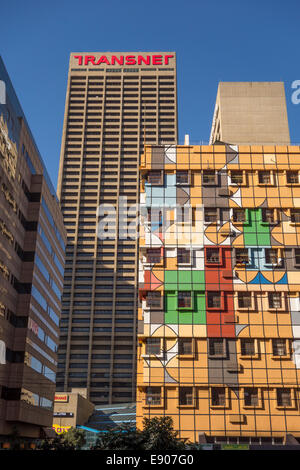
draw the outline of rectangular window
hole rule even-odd
[[[191,387],[180,387],[179,390],[179,405],[182,406],[193,406],[194,402],[193,392],[193,388]]]
[[[177,171],[176,174],[176,184],[183,185],[187,185],[190,183],[189,178],[189,172],[187,171],[181,170],[183,171]]]
[[[146,354],[149,355],[159,355],[161,352],[161,346],[160,348],[161,343],[161,339],[159,338],[147,338],[146,341]]]
[[[147,180],[148,183],[154,185],[162,185],[163,183],[163,172],[160,170],[151,170],[153,171],[149,171],[148,175]]]
[[[207,298],[208,308],[220,308],[221,306],[221,296],[220,292],[208,292],[207,294]]]
[[[292,209],[290,210],[291,222],[294,223],[300,223],[300,209]]]
[[[192,355],[193,353],[193,345],[192,338],[179,338],[178,345],[178,351],[179,355]]]
[[[289,407],[292,405],[291,390],[292,389],[286,388],[287,389],[281,388],[283,389],[278,389],[276,390],[277,394],[277,406],[284,407]]]
[[[252,297],[251,292],[239,292],[238,295],[238,307],[241,308],[251,308],[252,306]]]
[[[296,265],[300,265],[300,249],[295,249],[294,252],[295,263]]]
[[[244,180],[243,176],[243,172],[241,171],[231,171],[230,175],[231,177],[231,182],[235,184],[243,184],[243,180]]]
[[[208,223],[218,222],[218,210],[215,208],[205,208],[204,211],[204,221]]]
[[[278,264],[278,250],[276,249],[265,249],[265,260],[267,264],[271,264],[276,265]]]
[[[272,339],[272,346],[273,356],[286,356],[287,354],[286,340],[285,339],[281,339],[275,338],[277,339]]]
[[[238,209],[234,208],[233,211],[233,221],[235,222],[242,223],[246,221],[246,216],[245,209]]]
[[[159,387],[147,387],[146,390],[146,404],[149,405],[154,405],[159,406],[161,403],[161,388]]]
[[[281,293],[275,292],[269,292],[268,295],[269,308],[272,309],[280,309],[282,306],[282,298]]]
[[[287,171],[286,173],[287,183],[290,184],[299,184],[299,176],[298,171]]]
[[[252,339],[246,338],[248,339],[241,339],[241,352],[242,356],[253,356],[256,354],[255,347],[255,343],[254,339]]]
[[[207,248],[206,251],[206,262],[209,263],[219,263],[220,261],[220,253],[218,248]]]
[[[146,302],[146,306],[152,308],[162,308],[162,297],[160,292],[151,292],[151,291],[147,293]]]
[[[225,387],[213,387],[211,390],[211,400],[212,406],[226,406],[226,398]]]
[[[215,171],[205,170],[203,172],[203,185],[216,185],[217,181],[216,180],[216,175]]]
[[[259,405],[259,401],[258,390],[257,388],[245,388],[244,391],[244,402],[245,406],[257,406]]]
[[[265,208],[263,209],[262,210],[262,221],[266,223],[271,223],[271,224],[275,222],[275,210],[273,209]]]
[[[222,358],[225,354],[225,344],[224,339],[220,338],[210,338],[209,341],[209,355],[217,357],[218,355],[219,357],[222,356]]]
[[[271,175],[270,171],[259,171],[258,174],[259,184],[271,184]]]
[[[147,263],[160,263],[161,259],[161,249],[159,248],[150,248],[152,249],[147,249]]]
[[[190,261],[191,255],[190,250],[189,250],[182,248],[178,248],[177,251],[177,263],[180,264],[189,264],[191,260]]]
[[[236,249],[236,263],[239,264],[249,263],[249,260],[248,249],[244,249],[243,248],[239,249]]]
[[[192,299],[191,292],[189,291],[179,291],[178,294],[178,308],[191,308],[192,306]]]

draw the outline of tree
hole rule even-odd
[[[85,434],[84,430],[75,428],[70,428],[69,431],[55,437],[56,438],[49,439],[42,441],[39,447],[39,450],[49,450],[64,451],[68,451],[79,450],[86,442],[85,438]]]
[[[105,432],[101,433],[97,440],[95,445],[92,450],[143,450],[143,437],[142,432],[133,428],[129,425],[120,425]]]
[[[164,417],[155,417],[151,419],[145,418],[143,422],[144,426],[143,430],[144,442],[144,450],[158,451],[163,450],[182,450],[186,448],[184,441],[180,440],[177,436],[177,432],[173,430],[173,421],[171,417],[168,416]]]
[[[97,440],[94,450],[157,450],[182,450],[186,448],[184,441],[177,438],[177,432],[173,430],[173,422],[171,417],[157,417],[149,419],[145,418],[143,422],[143,430],[138,430],[128,426],[119,426],[108,431],[100,436]]]

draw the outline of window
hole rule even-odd
[[[259,184],[271,184],[272,180],[271,179],[271,172],[269,171],[259,171],[258,174]]]
[[[147,338],[146,341],[146,354],[149,355],[159,355],[161,352],[161,348],[160,346],[161,342],[160,338]]]
[[[299,184],[299,176],[298,171],[287,171],[286,174],[287,183],[290,184]]]
[[[235,222],[242,223],[246,221],[246,216],[245,209],[238,209],[234,208],[233,211],[233,221]]]
[[[259,401],[258,390],[257,388],[245,388],[244,391],[244,402],[245,406],[257,406],[259,405]]]
[[[300,209],[292,209],[290,210],[291,222],[294,223],[300,223]]]
[[[149,184],[156,185],[162,185],[163,183],[163,172],[160,170],[151,170],[153,171],[149,171],[147,181]]]
[[[148,210],[148,222],[153,224],[157,224],[160,226],[162,226],[163,222],[163,213],[160,209],[154,208],[152,206],[151,210],[149,207]]]
[[[217,222],[218,220],[218,210],[215,208],[205,208],[204,211],[204,221],[207,223]]]
[[[177,251],[177,263],[180,264],[189,264],[191,260],[191,255],[190,250],[189,250],[182,248],[178,248]]]
[[[275,222],[275,213],[274,209],[264,208],[266,209],[262,209],[262,221],[266,223],[271,223],[271,224]]]
[[[215,185],[216,183],[216,174],[214,171],[204,170],[203,173],[203,185]]]
[[[212,356],[218,357],[222,356],[222,358],[225,354],[225,343],[224,339],[220,338],[210,338],[209,341],[209,355]]]
[[[268,295],[269,308],[272,309],[280,309],[282,306],[282,297],[280,292],[269,292]]]
[[[277,398],[277,406],[285,407],[289,407],[292,406],[291,391],[291,389],[287,388],[286,389],[282,388],[283,389],[278,389],[276,390]]]
[[[177,171],[176,174],[176,184],[183,185],[188,185],[189,183],[189,172],[187,171]]]
[[[220,261],[220,256],[219,249],[217,248],[207,248],[206,251],[206,262],[209,263],[219,263]]]
[[[272,340],[272,346],[273,356],[286,356],[287,354],[287,349],[286,340],[284,339],[278,339],[278,338]]]
[[[192,306],[192,299],[191,292],[189,291],[179,291],[178,294],[178,308],[191,308]]]
[[[296,265],[300,265],[300,249],[295,249],[294,251],[294,255],[295,263]]]
[[[179,405],[182,406],[193,406],[194,402],[193,389],[192,387],[180,387],[179,390]]]
[[[149,292],[147,293],[146,302],[146,306],[152,308],[162,308],[162,297],[160,292]]]
[[[249,261],[248,249],[236,249],[236,262],[237,264],[241,264],[248,263]]]
[[[246,338],[248,339],[241,339],[241,355],[244,356],[253,356],[256,354],[255,349],[255,343],[254,339],[252,339]]]
[[[207,295],[207,300],[208,308],[221,308],[221,296],[220,292],[208,292]]]
[[[192,338],[179,338],[178,345],[178,351],[179,355],[192,355],[193,353],[193,345]]]
[[[225,387],[213,387],[211,390],[211,402],[212,406],[226,406],[226,398]]]
[[[265,249],[265,260],[267,264],[271,264],[276,265],[278,264],[278,250],[276,249]]]
[[[243,184],[243,172],[241,171],[231,171],[230,175],[231,177],[231,182],[235,184]]]
[[[147,387],[146,390],[146,404],[149,405],[154,405],[159,406],[161,403],[161,388],[159,387]]]
[[[252,308],[252,297],[251,292],[238,292],[238,308],[239,308],[243,309]]]
[[[161,249],[159,248],[150,248],[152,249],[147,249],[147,263],[160,263],[161,259]]]

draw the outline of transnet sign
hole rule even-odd
[[[99,57],[91,55],[79,55],[73,56],[79,66],[83,65],[88,66],[97,66],[102,64],[111,65],[141,65],[145,66],[150,65],[169,65],[169,60],[175,56],[173,55],[161,55],[157,54],[155,55],[117,55],[113,55],[109,57],[105,55]]]

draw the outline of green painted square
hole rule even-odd
[[[204,271],[196,270],[166,270],[164,274],[164,284],[165,290],[182,290],[180,291],[200,290],[205,289],[205,276]]]
[[[270,246],[271,244],[270,234],[270,230],[269,226],[263,223],[262,216],[262,209],[247,209],[247,214],[248,224],[244,224],[244,242],[245,246]]]
[[[202,324],[206,324],[205,292],[193,292],[194,298],[194,309],[187,311],[177,309],[177,292],[171,291],[165,291],[165,324],[192,324],[197,325]]]

